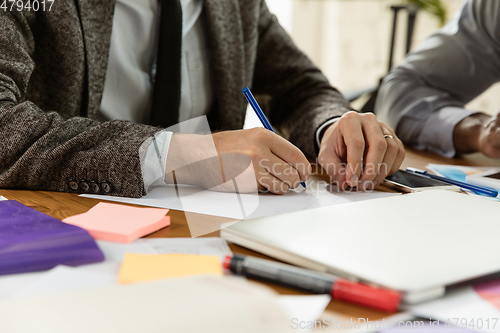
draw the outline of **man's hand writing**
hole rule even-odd
[[[227,131],[209,135],[173,135],[167,161],[166,179],[167,183],[173,183],[173,175],[170,170],[175,170],[175,182],[179,184],[190,184],[219,191],[238,192],[250,192],[254,189],[265,190],[275,194],[284,194],[290,189],[294,189],[300,186],[300,182],[304,182],[310,177],[311,169],[310,164],[302,152],[295,146],[281,137],[264,128],[256,128],[247,130]],[[247,174],[239,181],[238,188],[229,180],[234,178],[247,168],[251,162],[253,166],[254,174]],[[216,153],[213,148],[215,143]]]

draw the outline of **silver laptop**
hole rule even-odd
[[[373,285],[389,288],[401,292],[405,303],[414,304],[442,296],[446,286],[491,274],[500,271],[500,203],[492,200],[441,190],[423,192],[278,215],[239,222],[221,230],[221,237],[234,243],[292,264],[337,275]]]

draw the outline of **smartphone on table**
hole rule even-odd
[[[461,191],[460,187],[453,185],[434,179],[421,176],[402,170],[398,170],[395,174],[389,176],[384,180],[383,184],[387,186],[404,192],[411,193],[423,191],[436,189],[449,190],[457,192]]]

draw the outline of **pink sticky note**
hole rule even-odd
[[[78,226],[88,231],[93,238],[109,241],[124,243],[129,243],[136,239],[156,231],[170,225],[170,217],[166,216],[168,209],[148,208],[140,208],[100,202],[86,213],[77,215],[64,219],[63,222]]]

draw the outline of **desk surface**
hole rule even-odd
[[[9,199],[13,199],[56,218],[61,219],[85,212],[99,202],[98,200],[78,197],[76,194],[36,191],[8,190],[0,190],[1,195]],[[403,168],[411,166],[423,169],[429,163],[433,163],[478,166],[500,166],[500,160],[489,159],[479,154],[468,155],[461,159],[447,159],[431,153],[417,151],[409,149],[404,163]],[[322,318],[365,318],[373,321],[387,317],[386,313],[368,309],[347,303],[332,300]],[[168,215],[171,216],[171,225],[146,237],[191,237],[184,213],[180,211],[171,210]],[[274,289],[280,294],[297,295],[305,294],[292,289],[265,283],[270,287]],[[246,254],[266,258],[258,253],[246,249],[234,244],[229,244],[234,253]],[[206,222],[221,223],[225,219],[217,217],[199,215]],[[206,236],[215,237],[220,236],[218,232]]]

